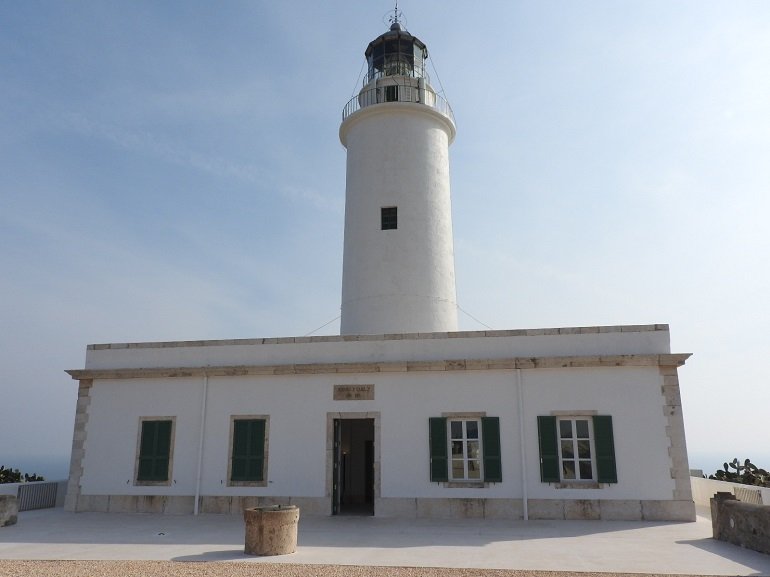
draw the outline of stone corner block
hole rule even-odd
[[[74,494],[68,493],[65,497],[64,503],[63,507],[65,511],[70,512],[76,512],[77,508],[77,503],[79,496],[78,494]]]

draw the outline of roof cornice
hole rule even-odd
[[[211,366],[140,368],[85,369],[65,371],[75,380],[96,379],[175,378],[209,375],[214,376],[291,375],[370,373],[423,372],[491,370],[584,368],[641,366],[678,367],[684,365],[692,353],[675,353],[671,354],[655,354],[587,356],[519,357],[496,359],[456,359],[429,361],[407,361],[356,363],[323,363],[301,364]]]

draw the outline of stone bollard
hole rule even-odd
[[[710,505],[712,524],[712,534],[713,538],[718,540],[722,538],[721,534],[720,515],[721,509],[720,504],[727,500],[735,500],[736,498],[732,492],[717,492],[710,500]]]
[[[245,533],[245,553],[251,555],[267,556],[288,554],[296,552],[299,512],[299,507],[291,505],[262,506],[244,509]]]
[[[16,524],[18,516],[18,498],[14,495],[0,495],[0,527]]]

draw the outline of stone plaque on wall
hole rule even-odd
[[[374,400],[374,384],[356,384],[352,385],[334,385],[333,398],[335,400]]]

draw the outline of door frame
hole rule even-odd
[[[335,442],[337,431],[335,420],[360,419],[373,419],[374,435],[374,461],[373,465],[374,475],[374,514],[376,515],[377,502],[381,496],[380,485],[380,457],[381,453],[380,446],[380,412],[327,412],[326,474],[326,497],[330,505],[330,515],[338,514],[336,503],[339,496],[335,484],[335,453],[337,449]]]

